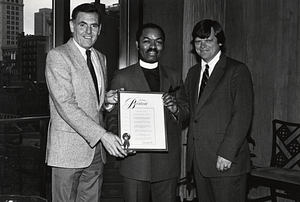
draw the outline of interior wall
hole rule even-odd
[[[143,9],[141,5],[143,4],[143,0],[121,0],[119,1],[120,5],[120,15],[119,38],[119,53],[120,51],[119,60],[119,69],[121,69],[133,64],[137,62],[138,60],[138,53],[136,48],[135,41],[136,32],[139,26],[142,22],[143,18],[142,13],[143,15]]]
[[[177,1],[171,0],[143,0],[143,23],[155,23],[163,28],[166,36],[165,47],[164,52],[160,60],[160,63],[170,67],[182,68],[182,53],[183,55],[182,43],[183,17],[182,19],[183,8],[183,4],[184,0],[175,0]]]
[[[269,166],[271,155],[271,151],[272,127],[271,122],[274,118],[292,122],[300,122],[300,116],[299,109],[300,105],[299,64],[299,40],[299,23],[300,17],[299,13],[300,3],[298,0],[263,0],[259,1],[255,0],[227,0],[226,5],[226,27],[228,50],[229,55],[246,63],[251,71],[254,85],[254,92],[255,96],[253,121],[251,133],[256,143],[253,153],[257,155],[257,158],[253,159],[255,164],[265,166]]]
[[[188,72],[189,68],[196,64],[197,62],[196,56],[190,53],[193,47],[191,43],[192,39],[192,31],[197,22],[206,19],[210,19],[218,21],[221,25],[225,25],[225,12],[226,4],[225,0],[199,0],[195,1],[191,0],[184,1],[183,22],[183,39],[182,43],[183,49],[183,78],[185,79]]]

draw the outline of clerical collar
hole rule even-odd
[[[147,63],[141,60],[139,60],[139,62],[140,66],[146,69],[154,69],[158,66],[158,62],[152,63]]]

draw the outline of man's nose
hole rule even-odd
[[[206,41],[201,41],[200,43],[200,47],[203,48],[205,48],[207,45]]]
[[[157,47],[156,46],[156,45],[155,41],[151,41],[150,43],[150,47],[153,48]]]
[[[86,31],[87,33],[91,33],[92,28],[90,27],[92,26],[87,26]]]

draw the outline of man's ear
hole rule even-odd
[[[73,34],[74,30],[74,24],[73,20],[70,20],[69,23],[70,30]]]
[[[99,25],[98,35],[100,35],[102,26],[102,24]]]
[[[136,43],[136,49],[139,50],[139,45],[138,41],[134,42]]]

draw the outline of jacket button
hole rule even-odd
[[[195,120],[194,119],[194,123],[197,123],[199,121]]]

